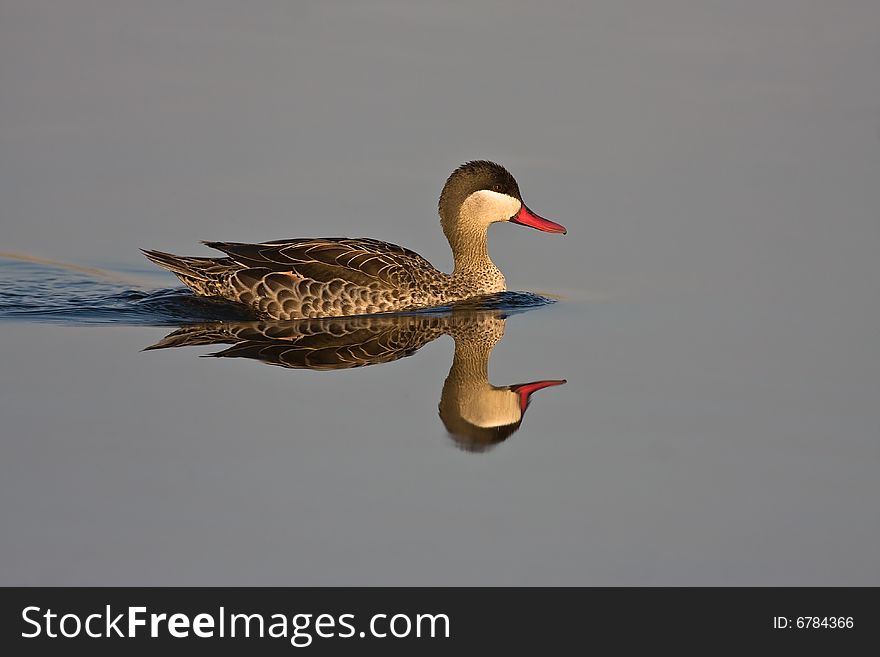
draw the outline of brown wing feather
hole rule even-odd
[[[207,246],[220,250],[236,262],[246,267],[268,269],[274,271],[292,271],[302,276],[316,281],[327,282],[339,278],[365,286],[378,282],[397,287],[407,287],[414,284],[413,271],[433,269],[426,260],[414,252],[399,246],[373,239],[329,238],[315,239],[300,239],[250,244],[223,242],[204,242]]]

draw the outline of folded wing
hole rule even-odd
[[[374,283],[400,288],[415,285],[414,273],[434,268],[426,260],[414,252],[399,246],[373,239],[321,238],[317,239],[299,239],[250,244],[227,242],[204,242],[208,246],[224,252],[234,261],[245,267],[281,272],[293,272],[307,279],[323,282],[341,279],[366,287]]]

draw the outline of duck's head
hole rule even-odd
[[[566,234],[566,229],[562,225],[540,217],[529,209],[523,201],[515,178],[502,166],[492,161],[470,161],[455,170],[447,180],[440,197],[439,210],[443,231],[452,243],[460,234],[486,230],[491,223],[507,221],[531,227],[546,232]]]
[[[503,441],[519,429],[532,394],[540,389],[564,384],[566,380],[545,380],[511,386],[497,387],[486,384],[479,386],[450,387],[448,379],[439,404],[440,417],[455,443],[466,451],[484,451]]]

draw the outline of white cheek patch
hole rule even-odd
[[[494,222],[506,221],[518,213],[522,205],[519,200],[509,195],[489,190],[480,190],[469,195],[462,204],[460,212],[462,217],[466,217],[475,222],[487,225]]]

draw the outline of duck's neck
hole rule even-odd
[[[468,289],[470,294],[485,294],[503,291],[506,289],[505,279],[500,271],[490,258],[488,250],[488,228],[484,226],[471,226],[463,229],[460,223],[456,231],[450,231],[447,235],[453,254],[454,262],[453,279]]]
[[[453,235],[449,235],[449,242],[454,256],[454,275],[482,269],[488,267],[494,267],[488,252],[488,236],[486,227],[476,227],[469,230],[459,230]]]

